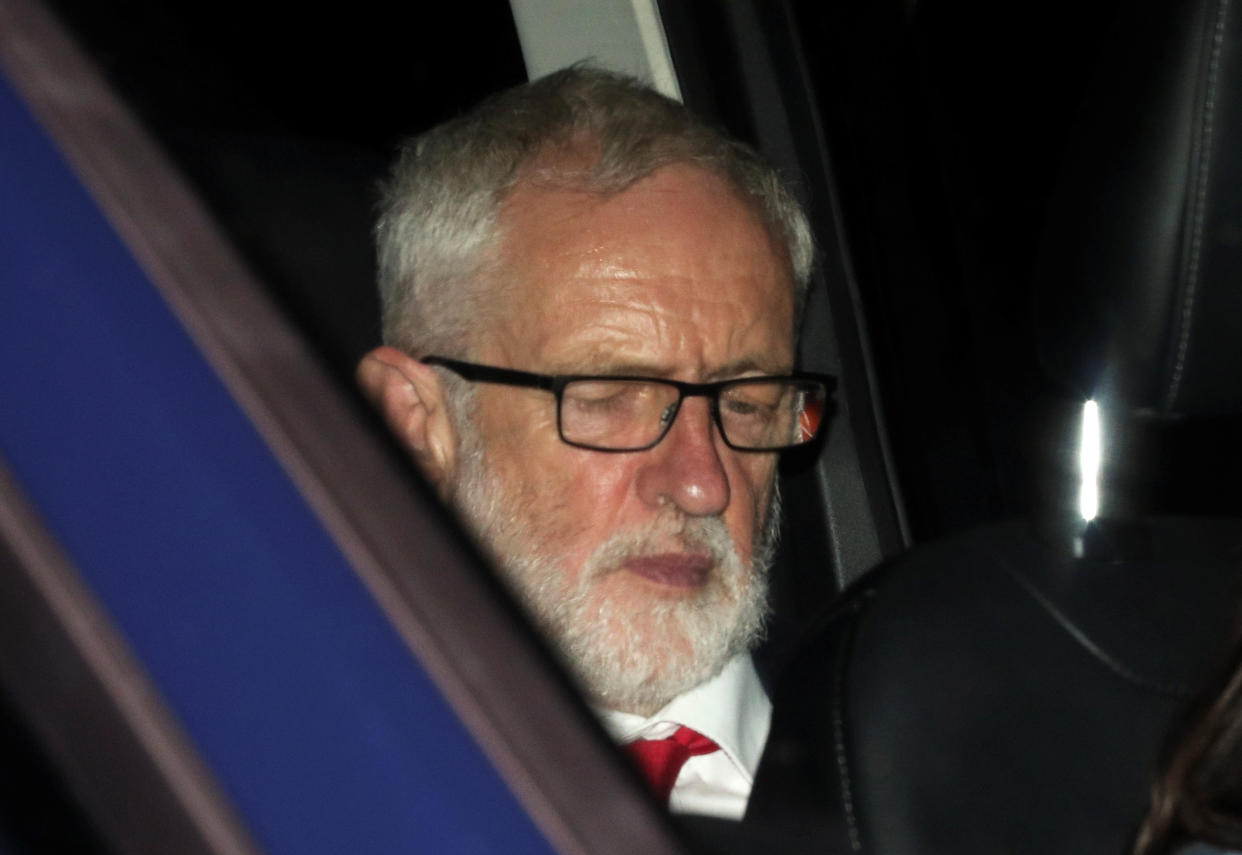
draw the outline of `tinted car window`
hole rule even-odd
[[[524,66],[507,0],[429,5],[364,2],[322,5],[226,2],[168,4],[149,0],[103,3],[55,0],[51,6],[196,187],[223,228],[293,320],[314,340],[336,376],[347,383],[357,358],[379,340],[370,232],[377,185],[399,140],[447,118],[492,91],[525,80]]]

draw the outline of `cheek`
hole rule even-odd
[[[555,558],[572,577],[597,547],[628,522],[624,513],[629,480],[619,457],[573,449],[556,439],[554,447],[534,442],[534,447],[506,446],[502,460],[495,454],[490,456],[498,475],[510,486],[509,494],[518,507],[513,510],[525,523],[525,528],[543,554]]]
[[[567,567],[579,568],[599,546],[620,530],[639,521],[627,518],[626,512],[631,478],[622,462],[623,458],[591,452],[577,451],[566,448],[569,454],[561,453],[555,467],[555,483],[562,496],[563,512],[562,531],[566,534],[561,543]]]
[[[755,542],[765,521],[764,517],[770,501],[775,481],[775,461],[763,456],[748,456],[738,460],[729,472],[732,494],[730,506],[726,513],[726,519],[735,544],[741,552],[744,560],[749,561],[752,556]]]

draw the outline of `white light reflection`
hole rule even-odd
[[[1082,519],[1089,522],[1095,518],[1099,509],[1099,474],[1101,458],[1101,448],[1100,425],[1098,407],[1095,401],[1087,400],[1083,408],[1081,441],[1079,454],[1081,479],[1079,502]]]

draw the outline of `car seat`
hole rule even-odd
[[[1036,282],[1042,365],[1082,412],[1097,411],[1104,426],[1100,473],[1079,473],[1080,426],[1068,422],[1047,446],[1049,477],[1061,485],[1040,515],[965,531],[915,548],[863,579],[824,615],[777,688],[773,729],[747,818],[807,842],[816,851],[996,853],[1123,852],[1143,815],[1159,744],[1189,690],[1206,670],[1236,617],[1242,578],[1242,519],[1208,513],[1236,493],[1242,404],[1242,192],[1242,9],[1223,0],[1126,4],[1106,46],[1051,207]]]

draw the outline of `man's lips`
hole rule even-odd
[[[623,568],[652,581],[673,587],[690,588],[702,587],[707,581],[715,562],[708,556],[683,553],[666,553],[635,558],[625,562]]]

